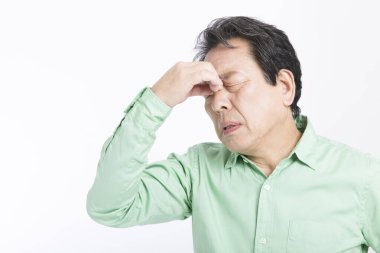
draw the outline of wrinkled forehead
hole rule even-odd
[[[233,48],[226,47],[225,45],[221,44],[213,48],[207,53],[204,61],[210,62],[213,65],[219,76],[222,80],[226,79],[232,76],[246,73],[250,72],[254,69],[259,68],[256,62],[252,56],[249,43],[245,40],[241,39],[232,39],[228,41],[233,47]]]
[[[226,55],[231,54],[235,54],[250,55],[251,53],[251,47],[248,41],[244,39],[240,38],[234,38],[227,40],[227,43],[232,47],[228,47],[222,43],[220,43],[216,46],[210,49],[206,55],[204,60],[207,61],[212,61],[212,59],[215,55],[216,54],[222,54]]]

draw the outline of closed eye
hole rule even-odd
[[[251,80],[247,80],[247,81],[231,83],[224,82],[224,84],[223,85],[226,90],[230,92],[236,92],[239,88],[240,90],[241,86],[249,82]],[[212,94],[204,96],[205,98],[206,99],[207,99],[213,96],[214,95],[214,91]]]
[[[248,82],[250,81],[248,79],[247,81],[232,83],[224,83],[224,85],[227,90],[231,90],[233,91],[238,90],[241,86],[242,85],[247,83]]]

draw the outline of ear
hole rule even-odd
[[[294,77],[292,72],[286,69],[282,69],[277,73],[276,86],[278,87],[280,94],[281,92],[282,100],[284,105],[290,107],[293,102],[295,95],[296,86],[295,85]]]

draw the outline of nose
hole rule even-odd
[[[230,110],[232,106],[230,100],[229,96],[229,92],[224,88],[223,88],[220,90],[216,91],[212,97],[211,106],[212,110],[219,113],[222,112]]]

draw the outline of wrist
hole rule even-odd
[[[152,92],[153,92],[155,96],[168,106],[172,108],[175,106],[175,102],[174,104],[171,100],[170,102],[170,98],[167,97],[165,93],[162,92],[154,86],[150,88]]]

